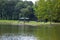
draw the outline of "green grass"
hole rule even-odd
[[[19,21],[13,20],[0,20],[0,24],[17,24],[18,22]]]
[[[0,20],[0,24],[8,24],[13,25],[24,24],[24,21],[12,20]],[[30,22],[25,22],[26,25],[35,25],[46,24],[50,24],[50,22],[40,22],[32,21],[28,21]],[[53,23],[52,21],[52,24],[60,24],[60,23]]]

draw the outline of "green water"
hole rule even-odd
[[[23,28],[23,25],[0,25],[0,36],[4,35],[5,34],[10,34],[11,33],[16,35],[17,34],[24,34],[22,33],[29,35],[33,35],[39,38],[37,39],[40,40],[60,40],[60,25],[56,24],[52,24],[54,25],[46,25],[34,26],[29,26],[25,25]]]

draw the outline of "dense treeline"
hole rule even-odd
[[[40,0],[36,2],[35,7],[35,15],[37,16],[38,20],[42,20],[51,21],[60,22],[60,0]]]
[[[5,0],[0,0],[0,19],[9,20],[17,20],[21,17],[27,17],[31,19],[32,21],[35,16],[34,15],[33,5],[32,1],[27,1],[15,0],[7,0],[3,1]]]
[[[34,5],[32,1],[28,1],[16,0],[0,0],[0,21],[1,19],[4,20],[17,20],[22,17],[27,17],[31,19],[32,20],[38,19],[38,21],[51,21],[60,22],[60,0],[41,0],[37,1]]]

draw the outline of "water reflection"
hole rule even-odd
[[[2,34],[9,33],[20,34],[24,33],[25,34],[34,34],[34,30],[36,30],[36,27],[29,26],[25,26],[23,30],[23,26],[19,25],[0,25],[0,36]]]
[[[10,35],[5,34],[5,35],[0,36],[0,40],[37,40],[37,37],[33,36],[21,35],[17,35],[11,34],[13,35],[9,34]]]
[[[59,39],[60,35],[60,25],[52,25],[51,27],[48,25],[36,26],[31,26],[25,25],[24,30],[22,25],[0,25],[0,40],[59,40],[60,38]]]
[[[34,35],[34,31],[35,27],[25,25],[24,29],[22,25],[0,25],[0,33],[1,37],[0,35],[0,40],[36,40],[38,39],[34,36],[32,35]]]

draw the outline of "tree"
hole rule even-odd
[[[32,1],[28,1],[16,0],[5,0],[7,1],[1,0],[3,1],[0,0],[0,19],[11,20],[18,20],[20,16],[21,17],[22,17],[24,13],[26,15],[23,17],[28,17],[32,14],[34,14],[34,11],[32,5],[33,7],[33,5]]]
[[[37,5],[35,9],[35,12],[36,12],[35,14],[36,14],[37,17],[38,18],[38,20],[43,20],[44,19],[44,16],[45,18],[48,16],[46,15],[46,11],[48,11],[46,10],[46,3],[45,3],[45,0],[39,0],[36,5]],[[46,17],[45,17],[46,16]]]
[[[58,0],[38,0],[40,1],[36,2],[38,4],[34,4],[38,6],[36,7],[35,8],[35,13],[37,17],[40,21],[41,18],[42,20],[49,19],[47,20],[52,21],[56,20],[56,21],[60,20],[60,17],[59,19],[60,16],[59,15],[60,11],[59,13],[60,5],[59,7],[60,3],[59,5],[60,1]]]

